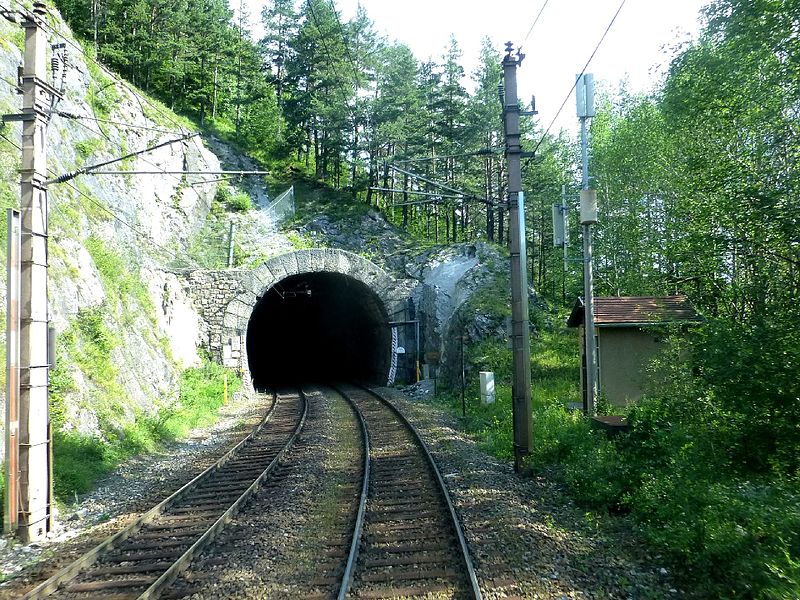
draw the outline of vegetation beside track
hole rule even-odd
[[[664,354],[652,367],[661,383],[627,414],[631,431],[609,440],[603,432],[593,430],[583,414],[566,407],[579,399],[578,340],[575,331],[558,324],[546,327],[534,336],[531,353],[534,445],[528,464],[534,472],[547,472],[564,483],[572,496],[587,510],[587,518],[601,524],[607,519],[628,515],[632,527],[649,544],[649,553],[669,561],[690,594],[699,597],[792,599],[800,596],[800,491],[796,474],[792,470],[792,457],[782,458],[787,446],[770,446],[757,416],[746,417],[744,404],[707,379],[715,361],[721,358],[709,350],[715,326],[712,322],[689,341],[672,340]],[[462,417],[460,389],[442,390],[435,399],[447,405],[488,452],[507,459],[512,459],[511,352],[499,343],[486,342],[466,352],[471,362],[485,368],[494,365],[497,382],[497,402],[490,406],[481,406],[477,377],[467,378],[466,417]]]
[[[235,372],[206,360],[201,366],[187,369],[181,374],[179,403],[152,416],[140,415],[132,425],[107,433],[105,438],[84,435],[74,431],[66,431],[54,426],[53,450],[55,462],[54,483],[56,498],[63,502],[71,501],[78,494],[88,491],[96,480],[110,472],[124,459],[137,454],[155,449],[161,444],[183,438],[195,427],[208,426],[216,420],[219,408],[223,405],[225,380],[227,376],[229,396],[241,388],[241,380]]]

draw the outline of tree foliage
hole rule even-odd
[[[630,416],[635,432],[621,445],[602,444],[595,457],[585,452],[568,475],[587,494],[637,513],[655,541],[696,567],[727,565],[737,576],[717,575],[723,597],[790,597],[798,588],[797,483],[800,472],[800,243],[800,0],[709,0],[701,39],[676,51],[662,87],[654,95],[606,94],[591,125],[591,173],[601,207],[595,246],[597,295],[640,295],[687,294],[707,320],[660,369],[662,386]],[[466,81],[458,42],[452,38],[439,57],[420,62],[407,46],[380,38],[363,9],[346,22],[332,0],[269,0],[262,12],[263,38],[253,42],[245,19],[234,14],[226,0],[59,0],[59,8],[105,63],[176,110],[226,130],[260,158],[286,161],[323,183],[380,210],[411,234],[433,243],[477,240],[507,244],[506,179],[499,88],[502,58],[489,39],[483,41],[478,66]],[[556,302],[570,303],[582,290],[576,192],[580,174],[577,146],[566,134],[544,135],[535,119],[524,119],[523,145],[537,154],[524,162],[530,278],[538,292]],[[551,206],[563,199],[572,215],[568,253],[552,246]],[[783,522],[771,527],[752,503],[767,499],[785,508]],[[756,569],[741,540],[754,543],[770,559]],[[677,527],[672,547],[665,526]],[[615,481],[596,483],[603,471]],[[581,474],[595,477],[592,488]],[[97,109],[110,110],[108,98]]]

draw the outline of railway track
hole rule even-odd
[[[27,600],[49,597],[65,598],[142,599],[158,597],[191,561],[222,529],[269,477],[304,425],[307,413],[307,402],[302,392],[277,393],[266,416],[253,432],[212,466],[134,522],[23,596]]]
[[[366,440],[364,482],[348,559],[342,577],[338,598],[385,598],[408,597],[481,599],[481,595],[474,569],[458,519],[443,480],[426,446],[412,426],[392,404],[375,392],[351,386],[336,389],[355,406],[362,422]]]

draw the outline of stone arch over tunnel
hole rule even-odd
[[[242,340],[243,366],[249,370],[254,387],[261,388],[301,381],[332,379],[356,379],[381,386],[387,381],[392,359],[390,316],[396,312],[389,296],[394,281],[375,264],[353,253],[332,249],[310,249],[289,253],[270,259],[249,274],[242,291],[226,307],[223,322],[226,337]]]

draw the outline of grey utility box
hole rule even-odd
[[[483,371],[479,373],[480,379],[481,400],[483,405],[491,404],[495,402],[495,390],[494,373]]]

